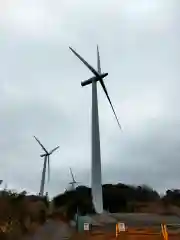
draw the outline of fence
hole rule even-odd
[[[179,225],[171,224],[172,225],[160,224],[162,225],[158,227],[160,228],[153,229],[153,227],[151,228],[140,228],[142,229],[134,228],[127,229],[129,228],[122,229],[124,230],[122,232],[120,228],[119,229],[119,224],[116,224],[116,239],[127,239],[129,240],[134,239],[132,240],[139,239],[148,239],[159,240],[159,239],[163,240],[180,239],[180,232]],[[171,230],[170,228],[171,226]]]
[[[169,230],[167,225],[163,224],[162,223],[160,227],[159,225],[159,229],[147,228],[130,228],[124,227],[121,222],[121,225],[117,224],[116,223],[116,228],[114,232],[105,232],[107,233],[100,231],[84,231],[84,233],[79,235],[76,239],[81,240],[132,240],[180,240],[180,229],[179,229],[174,225],[169,226]],[[120,225],[121,229],[118,229]]]

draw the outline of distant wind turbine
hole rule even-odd
[[[75,190],[76,189],[75,185],[79,183],[75,180],[71,167],[70,169],[70,173],[72,178],[72,182],[68,183],[72,186],[72,190]]]
[[[42,157],[44,157],[44,161],[42,173],[42,177],[40,186],[40,190],[39,195],[42,196],[43,196],[44,192],[45,179],[46,171],[46,167],[48,163],[48,183],[50,179],[50,155],[60,147],[58,146],[52,150],[48,152],[46,149],[39,140],[40,139],[37,139],[34,135],[34,137],[39,144],[41,146],[45,153],[40,155]]]
[[[5,183],[4,190],[6,191],[8,187],[7,183]]]
[[[89,84],[92,84],[92,140],[92,173],[91,180],[92,196],[93,204],[96,212],[98,213],[102,213],[103,211],[102,185],[101,166],[101,160],[100,143],[99,124],[98,109],[97,88],[97,81],[99,81],[103,89],[111,107],[119,127],[121,130],[121,126],[118,119],[108,93],[105,85],[103,79],[105,77],[109,74],[107,73],[102,73],[101,71],[100,60],[99,50],[97,45],[97,70],[96,70],[90,65],[74,50],[70,47],[69,48],[86,66],[95,76],[85,81],[81,82],[81,86],[85,86]]]

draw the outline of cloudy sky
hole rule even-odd
[[[81,87],[80,82],[92,76],[91,72],[69,51],[68,47],[73,46],[91,65],[96,66],[96,43],[100,48],[102,69],[110,74],[105,80],[109,93],[124,131],[120,132],[107,100],[99,84],[98,85],[102,164],[102,173],[103,183],[113,183],[122,182],[132,184],[148,184],[160,191],[170,188],[178,188],[180,180],[180,123],[179,92],[180,86],[178,69],[180,57],[179,0],[30,0],[0,0],[0,112],[0,130],[1,134],[0,143],[1,154],[0,163],[0,176],[9,187],[17,190],[26,189],[30,192],[38,192],[39,188],[43,161],[39,156],[42,152],[40,147],[33,138],[35,134],[49,150],[59,144],[60,148],[51,158],[51,181],[45,188],[53,195],[63,191],[67,187],[70,180],[69,167],[71,166],[78,181],[84,184],[90,184],[91,147],[90,143],[91,133],[91,86]]]

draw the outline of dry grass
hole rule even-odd
[[[10,196],[5,195],[1,195],[3,196],[0,196],[0,240],[6,239],[9,240],[20,240],[24,233],[25,233],[29,231],[33,231],[33,229],[37,227],[34,226],[38,226],[41,221],[40,217],[41,218],[40,214],[43,210],[46,214],[47,209],[43,201],[32,201],[30,198],[26,197],[20,199],[16,199]]]

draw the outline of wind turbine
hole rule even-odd
[[[6,191],[8,187],[7,183],[5,183],[4,190],[5,191]]]
[[[91,179],[92,197],[93,203],[96,213],[100,213],[99,214],[103,213],[103,207],[102,186],[101,165],[101,159],[100,142],[99,125],[98,108],[97,87],[97,81],[99,81],[103,89],[111,107],[119,127],[121,130],[121,126],[118,119],[111,101],[105,85],[103,79],[105,77],[109,74],[107,73],[102,73],[101,71],[100,58],[98,46],[97,47],[97,70],[96,70],[90,65],[74,50],[70,47],[69,48],[86,66],[95,76],[85,81],[81,82],[81,86],[85,86],[89,84],[92,84],[92,140],[91,138],[92,144],[91,142],[92,148],[92,166]]]
[[[48,183],[50,179],[50,155],[60,147],[58,146],[50,151],[48,152],[46,149],[39,140],[40,139],[37,139],[34,135],[34,137],[39,144],[41,146],[45,153],[40,155],[42,157],[44,157],[44,161],[42,173],[41,185],[40,186],[40,191],[39,195],[42,196],[43,196],[44,192],[45,179],[46,171],[46,167],[48,163]]]
[[[76,189],[75,185],[79,182],[76,182],[76,181],[73,174],[71,167],[70,169],[70,173],[72,178],[72,182],[68,183],[72,186],[72,190],[75,190]]]

